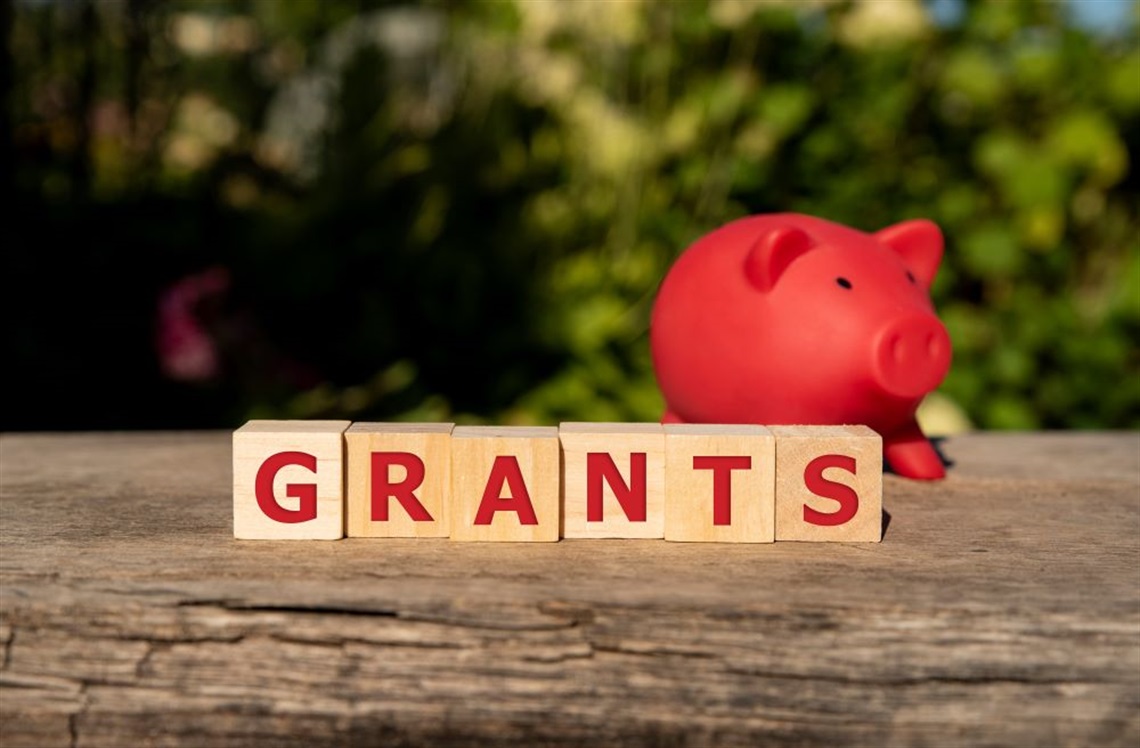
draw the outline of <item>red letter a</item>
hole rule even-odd
[[[475,525],[490,525],[495,511],[513,511],[517,513],[521,525],[538,525],[537,518],[516,457],[512,455],[504,456],[500,455],[495,458],[474,522]],[[505,483],[510,485],[510,497],[506,498],[501,495]]]

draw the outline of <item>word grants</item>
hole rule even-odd
[[[234,537],[243,539],[433,538],[493,542],[549,542],[561,539],[632,538],[688,542],[769,543],[776,541],[880,542],[882,533],[882,439],[867,426],[771,426],[732,424],[564,423],[557,427],[454,426],[450,423],[351,423],[347,421],[251,421],[233,433]]]

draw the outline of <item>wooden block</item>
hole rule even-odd
[[[664,429],[660,424],[640,423],[589,423],[567,422],[559,426],[563,460],[562,538],[663,538],[665,523],[665,444]]]
[[[346,473],[346,523],[348,537],[447,537],[450,531],[446,516],[446,497],[450,490],[451,434],[454,423],[377,423],[357,422],[345,432],[347,468]]]
[[[665,539],[671,541],[750,543],[769,543],[775,540],[775,486],[776,456],[775,437],[768,428],[753,425],[669,424],[664,427],[666,456],[665,523]]]
[[[450,523],[450,538],[459,541],[557,541],[559,537],[560,472],[558,429],[553,427],[518,427],[460,426],[453,429],[451,445],[451,491],[447,512]]]
[[[344,457],[343,434],[351,423],[347,421],[254,420],[237,429],[233,435],[233,481],[234,537],[241,539],[341,539],[344,535]]]
[[[880,542],[882,534],[882,440],[876,432],[866,426],[771,426],[776,437],[777,465],[776,498],[776,541],[792,540],[824,542]]]

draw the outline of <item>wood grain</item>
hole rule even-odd
[[[234,538],[243,539],[313,539],[338,540],[345,535],[344,508],[344,452],[343,433],[350,425],[350,421],[312,420],[252,420],[233,432],[233,470],[232,509]],[[256,496],[255,484],[270,457],[290,453],[292,457],[270,474],[273,500],[289,516],[305,512],[305,502],[290,489],[315,491],[315,507],[305,520],[276,521],[263,511]],[[296,459],[311,460],[311,464],[298,463]]]
[[[554,542],[559,540],[560,487],[561,483],[558,429],[553,427],[460,426],[453,429],[451,445],[451,488],[447,513],[450,519],[450,539],[456,541],[507,542]],[[486,524],[478,524],[478,514],[485,500],[495,508]],[[496,476],[496,467],[509,468]],[[531,516],[525,517],[520,508],[525,507]]]
[[[776,438],[775,536],[777,541],[840,542],[877,542],[881,541],[883,520],[882,479],[882,440],[878,433],[865,426],[771,426]],[[823,484],[813,492],[809,485],[809,466],[818,458],[837,458],[849,460],[849,464],[830,466],[815,474]],[[835,491],[846,492],[854,513],[849,518],[839,516],[844,507]],[[842,521],[835,525],[813,524],[807,518],[809,508],[821,514],[821,521]]]
[[[450,528],[446,512],[448,495],[451,488],[450,468],[452,423],[400,423],[356,422],[345,433],[345,499],[346,535],[350,537],[448,537]],[[373,473],[372,456],[375,451],[401,454],[417,459],[422,467],[422,477],[408,500],[418,503],[430,518],[417,521],[395,496],[386,497],[388,514],[386,520],[373,520]],[[410,478],[408,467],[399,465],[384,465],[389,474],[379,473],[380,479],[400,483]]]
[[[664,430],[661,424],[641,423],[598,423],[564,422],[558,427],[562,454],[563,498],[561,504],[561,535],[565,538],[662,538],[664,534],[665,506],[664,466]],[[588,520],[588,453],[596,453],[608,455],[621,480],[622,487],[632,487],[632,454],[637,453],[644,455],[644,519],[633,521],[629,519],[608,480],[602,482],[602,520]]]
[[[773,542],[775,537],[775,437],[769,428],[753,425],[669,424],[665,426],[666,442],[666,516],[665,539],[672,541],[717,542]],[[715,507],[716,479],[710,466],[697,467],[709,458],[729,458],[736,465],[735,469],[720,468],[725,477],[723,501],[727,508],[727,523],[716,525]]]
[[[285,541],[239,542],[230,537],[230,433],[0,435],[0,745],[17,746],[614,745],[1136,746],[1140,733],[1140,434],[972,435],[941,445],[953,465],[945,482],[921,483],[885,476],[884,501],[891,520],[882,543],[675,544],[656,540],[590,540],[527,544],[453,543],[443,539],[347,539],[338,543]]]

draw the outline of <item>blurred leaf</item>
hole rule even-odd
[[[1003,73],[997,64],[989,55],[977,48],[966,48],[952,54],[944,70],[942,84],[943,90],[964,95],[972,104],[982,107],[992,107],[999,103],[1005,92],[1005,82]]]
[[[810,114],[814,103],[814,96],[808,86],[794,85],[776,85],[763,90],[759,98],[760,118],[780,136],[785,136],[796,131]]]
[[[975,275],[982,278],[997,278],[1015,275],[1021,267],[1023,255],[1015,236],[1008,226],[995,223],[987,223],[965,234],[960,241],[962,259],[966,267]]]
[[[1133,49],[1121,58],[1112,62],[1109,68],[1105,83],[1109,97],[1116,108],[1124,113],[1135,114],[1140,108],[1140,50]]]
[[[1083,167],[1091,173],[1097,183],[1106,186],[1116,183],[1126,172],[1128,165],[1128,155],[1110,120],[1100,111],[1080,110],[1068,113],[1053,123],[1046,136],[1045,145],[1052,157],[1061,162]]]

